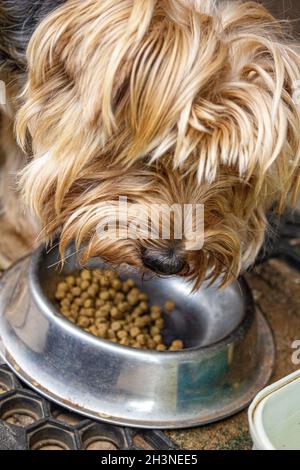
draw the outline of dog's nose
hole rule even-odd
[[[181,255],[177,255],[173,250],[165,254],[152,250],[148,250],[144,250],[142,255],[142,259],[144,266],[153,271],[157,273],[168,275],[173,275],[178,273],[184,268],[185,264],[185,259]]]

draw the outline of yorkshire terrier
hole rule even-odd
[[[80,248],[84,263],[90,257],[99,256],[116,265],[124,262],[141,270],[186,276],[197,286],[207,277],[212,281],[220,277],[225,286],[253,263],[261,247],[268,227],[266,214],[272,207],[281,212],[286,205],[295,202],[300,187],[300,123],[297,90],[300,86],[300,48],[292,39],[286,23],[276,19],[261,5],[255,2],[200,0],[0,0],[0,78],[6,85],[6,102],[1,111],[1,146],[5,161],[2,177],[2,197],[5,212],[22,234],[32,240],[37,235],[46,240],[59,233],[61,254],[72,240]],[[115,203],[121,195],[145,207],[155,204],[204,204],[205,226],[203,247],[198,250],[191,249],[186,240],[129,238],[111,239],[97,236],[96,228],[104,216],[103,203]]]

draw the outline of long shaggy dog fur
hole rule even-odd
[[[186,257],[187,263],[181,274],[190,278],[199,286],[205,275],[213,280],[221,274],[224,286],[253,262],[262,244],[267,225],[266,212],[274,205],[281,211],[287,203],[293,203],[299,190],[300,134],[299,107],[292,96],[300,76],[300,49],[290,40],[285,24],[278,21],[262,6],[254,2],[199,0],[73,0],[51,2],[53,10],[33,26],[25,60],[21,43],[6,34],[7,41],[1,47],[3,73],[12,74],[9,80],[15,87],[11,93],[16,113],[12,112],[18,143],[28,157],[28,162],[21,173],[20,184],[26,204],[40,221],[42,237],[48,238],[60,231],[62,252],[72,239],[81,247],[83,260],[99,254],[112,263],[126,262],[143,270],[141,252],[149,242],[142,239],[113,241],[98,238],[95,230],[103,215],[98,209],[103,201],[114,202],[121,195],[127,196],[129,201],[144,204],[202,203],[205,207],[205,229],[203,250],[189,250],[184,239],[175,248]],[[156,240],[151,248],[163,253],[169,249],[169,240]],[[4,1],[0,11],[1,21],[9,21],[10,9],[4,6],[15,2]]]

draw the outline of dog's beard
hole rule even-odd
[[[17,135],[24,149],[29,143],[34,159],[24,170],[21,181],[26,201],[43,223],[43,236],[50,236],[61,229],[61,251],[73,239],[84,245],[83,260],[95,255],[102,255],[112,263],[126,262],[142,269],[141,252],[146,243],[143,238],[112,241],[96,238],[96,227],[101,221],[100,205],[126,195],[130,201],[148,206],[152,204],[197,203],[204,204],[205,214],[204,247],[196,252],[188,250],[183,239],[180,250],[185,252],[187,267],[181,274],[192,277],[198,286],[207,272],[212,281],[220,274],[225,285],[253,262],[262,242],[266,226],[265,213],[275,202],[282,210],[291,195],[294,199],[299,191],[300,129],[298,108],[293,95],[294,87],[300,77],[299,49],[289,42],[282,26],[261,6],[255,3],[165,0],[144,2],[129,0],[70,0],[41,23],[34,34],[28,50],[29,71],[24,104],[18,116]],[[155,243],[161,251],[166,250],[166,241],[160,240]]]
[[[153,167],[141,168],[137,165],[121,170],[120,166],[104,171],[96,162],[92,172],[89,167],[79,181],[74,182],[65,198],[59,214],[53,214],[53,202],[50,197],[43,205],[45,217],[44,228],[40,238],[50,240],[55,233],[60,232],[60,247],[62,259],[69,244],[74,241],[81,263],[85,264],[90,258],[98,256],[117,266],[124,264],[135,267],[142,272],[147,271],[142,261],[143,250],[148,249],[162,257],[171,250],[185,259],[185,266],[178,274],[191,280],[196,288],[206,279],[213,281],[220,277],[220,285],[227,285],[239,275],[241,268],[245,269],[252,263],[262,243],[266,226],[265,212],[253,207],[253,185],[243,183],[237,175],[221,172],[217,181],[194,186],[195,175],[190,173],[183,177],[181,173],[157,163]],[[192,224],[189,228],[192,234],[203,235],[203,246],[197,248],[197,240],[182,230],[180,238],[174,236],[173,212],[163,217],[163,210],[154,221],[154,227],[144,215],[153,214],[153,208],[185,208],[186,204],[193,207],[199,205],[203,206],[203,217],[198,224],[192,217]],[[124,198],[129,204],[138,206],[137,212],[133,212],[133,218],[127,218],[124,226],[123,212],[119,213],[120,199]],[[170,214],[169,237],[162,238],[163,224],[168,218]],[[115,236],[100,230],[108,226],[118,229]],[[123,230],[128,227],[127,236],[123,235]]]

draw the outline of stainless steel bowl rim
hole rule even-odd
[[[77,327],[63,317],[52,301],[57,283],[62,277],[57,269],[52,268],[60,263],[58,249],[46,250],[42,247],[36,253],[21,260],[4,274],[0,282],[3,288],[0,292],[0,355],[21,379],[56,403],[90,417],[119,425],[147,428],[184,428],[212,422],[231,415],[245,407],[259,390],[265,386],[273,369],[274,359],[274,345],[270,329],[254,303],[246,282],[242,279],[223,292],[214,285],[206,290],[206,284],[189,298],[189,285],[179,278],[151,279],[146,283],[136,274],[132,273],[137,285],[149,295],[152,302],[161,304],[169,298],[176,300],[176,309],[166,319],[166,338],[182,336],[188,347],[183,351],[161,352],[129,348],[96,338]],[[79,268],[75,252],[63,269],[64,274]],[[99,260],[93,260],[87,267],[106,266]],[[126,272],[122,278],[131,277],[131,273]]]

